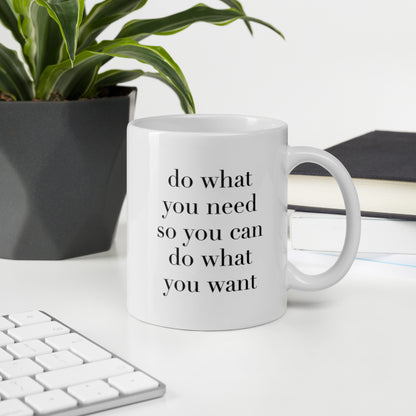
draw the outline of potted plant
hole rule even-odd
[[[172,58],[162,47],[143,44],[142,41],[151,35],[169,35],[179,32],[195,22],[206,22],[222,26],[243,19],[251,33],[251,21],[265,25],[281,36],[279,31],[266,22],[247,16],[238,0],[221,0],[228,8],[216,9],[200,4],[179,13],[161,18],[134,20],[126,23],[114,40],[96,41],[97,36],[112,23],[145,5],[148,0],[103,0],[87,12],[83,0],[0,0],[0,20],[11,32],[21,47],[21,60],[16,52],[0,44],[0,257],[14,259],[61,259],[103,251],[110,248],[119,214],[125,196],[126,180],[126,125],[134,113],[135,89],[116,86],[142,76],[156,78],[171,88],[177,94],[183,111],[190,113],[195,111],[194,101],[182,71]],[[100,70],[112,57],[119,57],[150,65],[156,71],[130,70]]]

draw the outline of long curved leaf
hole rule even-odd
[[[0,87],[2,91],[11,95],[19,100],[31,100],[33,97],[33,85],[26,72],[22,62],[19,59],[16,52],[7,48],[0,43],[0,70],[2,73]]]
[[[28,6],[25,15],[21,15],[21,28],[25,38],[25,43],[23,47],[24,56],[31,70],[33,79],[37,83],[43,70],[49,65],[59,62],[61,48],[63,44],[63,40],[58,26],[49,15],[45,8],[32,1]]]
[[[178,96],[182,96],[184,101],[186,105],[181,106],[185,112],[190,113],[195,112],[195,107],[192,95],[186,80],[180,68],[169,54],[162,47],[156,46],[141,45],[131,40],[123,40],[119,41],[106,41],[96,46],[101,52],[109,55],[115,57],[134,59],[142,63],[150,65],[160,74],[176,93]]]
[[[101,88],[102,87],[110,87],[115,85],[133,80],[145,74],[144,70],[120,70],[114,69],[98,74],[97,78],[95,82],[95,87]]]
[[[102,65],[114,57],[118,57],[137,60],[139,62],[153,66],[164,80],[178,94],[185,112],[194,112],[195,108],[192,96],[186,81],[179,67],[166,51],[160,47],[141,45],[132,40],[121,40],[117,41],[104,41],[87,50],[82,51],[77,55],[72,69],[69,60],[56,65],[49,66],[42,75],[37,92],[37,97],[48,100],[55,96],[72,99],[78,98],[87,93],[96,79],[97,69]]]
[[[13,10],[11,6],[11,0],[0,0],[0,21],[6,28],[10,30],[16,40],[22,45],[24,44],[24,39],[21,33],[20,33],[17,16]]]
[[[74,61],[77,47],[78,32],[82,20],[84,8],[84,0],[35,0],[39,5],[46,8],[50,16],[58,25],[65,43],[68,55],[71,60]]]
[[[158,73],[147,72],[142,75],[151,78],[157,79],[158,80],[169,87],[170,88],[176,93],[179,99],[181,107],[185,113],[188,113],[195,112],[194,110],[189,112],[188,107],[188,103],[185,97],[181,94],[177,94],[177,93],[176,89],[172,86],[172,84],[168,82],[165,78]]]
[[[83,20],[79,32],[79,50],[82,50],[92,45],[97,36],[112,23],[132,12],[141,8],[146,4],[147,0],[106,0],[95,5]]]
[[[16,99],[21,97],[19,97],[19,92],[15,84],[8,74],[9,73],[5,72],[0,66],[0,92],[5,93],[5,94],[11,96],[15,101]]]
[[[60,29],[57,23],[51,18],[47,9],[39,4],[36,0],[11,0],[15,11],[18,16],[19,22],[19,28],[24,40],[22,47],[25,60],[29,67],[33,78],[36,84],[41,76],[40,75],[46,66],[59,62],[64,44]]]
[[[238,10],[243,14],[245,15],[245,12],[242,5],[239,1],[235,0],[219,0],[221,1],[230,7]],[[253,35],[253,31],[251,26],[249,22],[245,21],[245,23],[251,35]]]
[[[276,33],[283,39],[285,39],[284,35],[276,28],[272,25],[267,22],[260,19],[248,16],[246,16],[242,17],[242,19],[247,22],[251,22],[259,24],[268,28]]]
[[[282,33],[271,25],[258,19],[248,17],[242,12],[236,9],[215,9],[203,4],[199,4],[189,9],[166,17],[154,19],[133,20],[124,25],[117,38],[131,38],[140,41],[151,35],[169,35],[180,32],[188,27],[192,24],[198,22],[205,22],[220,25],[228,24],[233,22],[238,19],[242,19],[248,21],[254,21],[268,27],[283,37]]]
[[[67,60],[57,64],[48,66],[42,74],[36,92],[36,97],[40,99],[49,100],[57,98],[66,99],[77,99],[82,97],[91,87],[100,66],[110,59],[102,54],[90,51],[84,51],[76,55],[75,61]]]
[[[98,75],[94,86],[98,88],[103,87],[108,87],[133,80],[139,77],[144,77],[153,78],[163,83],[173,90],[176,94],[176,90],[172,86],[163,76],[158,73],[149,72],[145,72],[141,70],[110,70]],[[186,113],[188,105],[186,100],[182,94],[178,94],[178,97],[182,108]]]

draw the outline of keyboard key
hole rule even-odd
[[[70,333],[63,335],[54,337],[50,337],[46,338],[45,342],[56,350],[58,351],[65,350],[69,350],[84,359],[84,361],[89,362],[97,361],[111,358],[111,354],[106,351],[90,341],[79,335],[75,333]]]
[[[116,388],[123,394],[127,395],[141,392],[157,388],[160,384],[158,382],[144,373],[139,371],[115,377],[109,378],[108,383],[112,386]]]
[[[5,331],[9,329],[14,327],[15,325],[11,322],[5,318],[4,317],[0,317],[0,331]]]
[[[43,368],[30,359],[24,358],[26,359],[21,359],[0,363],[0,374],[5,378],[9,379],[27,376],[33,376],[42,372],[43,372]]]
[[[9,361],[13,360],[13,356],[8,353],[1,348],[0,349],[0,362]]]
[[[69,329],[58,322],[54,321],[49,321],[51,322],[42,323],[21,327],[14,328],[7,331],[8,334],[16,340],[21,342],[30,340],[35,339],[41,339],[55,335],[59,335],[69,333]]]
[[[43,374],[37,374],[35,379],[49,389],[57,389],[107,378],[135,371],[134,368],[117,358],[113,358],[108,360],[89,363],[83,365],[47,372]]]
[[[0,393],[4,398],[8,399],[21,398],[27,395],[43,392],[44,388],[38,383],[29,377],[24,377],[18,378],[12,380],[8,380],[0,382]]]
[[[35,411],[41,415],[70,409],[77,406],[77,401],[62,390],[54,390],[46,392],[37,394],[25,397],[25,402],[35,409]]]
[[[28,312],[13,314],[9,315],[9,319],[19,326],[24,326],[36,324],[51,321],[51,318],[45,314],[39,311],[30,311]]]
[[[45,342],[57,351],[65,350],[69,350],[74,343],[77,343],[81,341],[88,341],[83,337],[76,333],[68,333],[70,334],[60,335],[61,336],[47,337],[45,340]]]
[[[15,342],[14,341],[14,340],[4,333],[0,331],[0,347],[3,347],[8,345]]]
[[[70,387],[68,389],[68,393],[75,397],[80,402],[85,405],[99,402],[115,398],[119,396],[119,392],[115,389],[110,386],[105,382],[101,380],[92,382]]]
[[[55,370],[74,366],[83,364],[83,360],[72,353],[68,351],[59,351],[49,354],[41,355],[35,359],[36,361],[48,370]]]
[[[40,355],[52,352],[54,350],[42,342],[38,340],[30,340],[32,341],[27,341],[19,343],[15,343],[7,346],[7,350],[13,354],[17,358],[31,358]]]
[[[108,359],[112,357],[110,353],[91,342],[86,340],[87,341],[82,341],[72,344],[70,351],[81,357],[84,361],[89,362],[98,361]]]
[[[12,399],[10,400],[0,401],[0,416],[32,416],[35,412],[26,405],[18,399]]]

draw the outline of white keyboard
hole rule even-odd
[[[0,416],[22,416],[45,415],[74,416],[84,415],[162,396],[166,390],[164,384],[113,354],[47,314],[39,311],[0,316]]]

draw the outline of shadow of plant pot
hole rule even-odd
[[[126,191],[126,128],[134,113],[136,90],[131,88],[117,88],[112,97],[87,100],[56,102],[0,102],[0,257],[11,259],[35,259],[42,260],[63,259],[105,251],[110,248]]]

